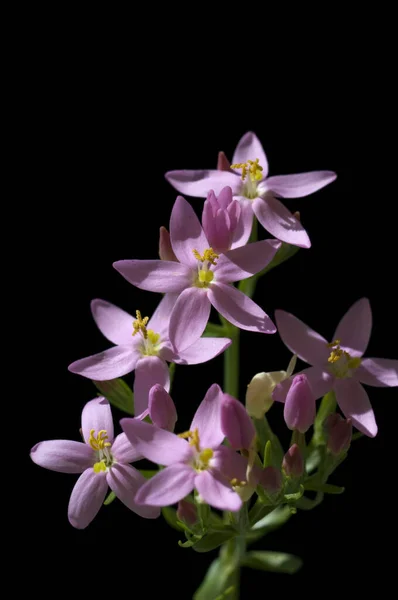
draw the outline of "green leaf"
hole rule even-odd
[[[116,496],[114,492],[112,490],[108,495],[103,504],[107,506],[108,505],[112,503],[115,500]]]
[[[233,573],[235,567],[231,564],[225,564],[220,558],[216,558],[211,564],[202,583],[193,596],[193,600],[224,600],[224,598],[227,600],[229,595],[233,598],[234,586],[230,586],[228,582]]]
[[[304,485],[306,491],[313,491],[325,493],[329,494],[338,495],[344,493],[345,489],[346,488],[326,483],[311,483],[306,482]]]
[[[335,392],[332,390],[326,394],[323,398],[321,402],[315,419],[314,426],[314,431],[313,440],[315,445],[324,444],[326,443],[326,438],[324,428],[324,424],[329,415],[335,412],[336,408],[336,399]]]
[[[229,528],[222,531],[212,532],[207,534],[203,537],[198,542],[194,544],[193,549],[200,553],[208,552],[218,547],[230,539],[237,535],[237,531],[233,528]]]
[[[134,417],[134,400],[133,393],[129,386],[120,378],[108,381],[92,381],[101,394],[114,406],[120,410]]]
[[[140,473],[147,479],[149,479],[156,475],[156,474],[160,472],[157,470],[143,470],[139,469]]]
[[[279,552],[261,551],[251,551],[246,554],[241,561],[241,565],[244,566],[265,571],[292,574],[296,573],[302,567],[302,561],[299,557],[289,554]]]
[[[268,467],[272,465],[272,445],[271,440],[268,440],[265,446],[264,455],[263,466],[264,468]]]
[[[162,508],[162,512],[163,516],[168,524],[175,529],[179,531],[183,531],[183,527],[181,526],[177,517],[177,511],[173,508],[168,506]]]
[[[247,542],[251,543],[259,539],[277,529],[286,523],[291,518],[292,514],[288,506],[281,507],[278,507],[255,523],[247,535]]]
[[[316,496],[313,500],[307,497],[303,496],[298,500],[296,505],[298,509],[305,510],[311,510],[315,508],[317,506],[323,501],[324,495],[322,492],[318,492]]]

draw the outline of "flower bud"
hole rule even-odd
[[[246,411],[244,406],[237,400],[228,394],[224,394],[221,407],[221,427],[222,431],[229,441],[232,448],[238,450],[243,449],[250,450],[255,436],[255,429],[252,421]]]
[[[230,163],[226,156],[224,152],[221,151],[218,153],[217,170],[222,171],[229,171],[230,169]]]
[[[212,249],[219,254],[230,250],[234,234],[237,229],[241,216],[241,208],[239,202],[233,199],[231,188],[227,186],[222,189],[217,197],[212,190],[208,193],[207,199],[204,204],[202,216],[202,225],[206,236]]]
[[[178,261],[177,257],[176,257],[172,248],[170,239],[170,235],[167,229],[161,225],[159,233],[159,256],[161,260],[172,261]]]
[[[194,504],[185,500],[180,500],[178,504],[177,512],[177,516],[179,520],[185,523],[190,526],[194,525],[198,520],[197,510]]]
[[[338,413],[332,413],[327,419],[325,423],[325,429],[328,434],[327,447],[333,455],[338,455],[349,448],[352,436],[352,424],[350,419],[346,420]]]
[[[287,425],[292,430],[296,429],[301,433],[305,433],[314,422],[316,413],[315,406],[315,397],[309,383],[307,375],[301,374],[294,377],[292,384],[286,397],[284,408],[284,418]]]
[[[295,354],[292,358],[286,371],[279,371],[267,373],[263,372],[255,375],[248,386],[246,394],[246,410],[250,416],[260,419],[266,414],[271,407],[273,403],[272,393],[277,385],[289,377],[290,377],[294,370],[297,358]]]
[[[297,444],[293,444],[285,455],[282,463],[282,467],[287,476],[294,477],[298,478],[302,476],[304,472],[304,463],[302,454],[300,449]]]
[[[271,466],[261,470],[261,472],[258,476],[260,485],[263,487],[267,494],[274,495],[278,493],[282,488],[283,482],[281,472]]]
[[[158,427],[170,431],[174,431],[175,424],[177,420],[177,412],[173,401],[168,393],[160,384],[156,384],[149,390],[149,403],[148,401],[149,414],[153,423]]]

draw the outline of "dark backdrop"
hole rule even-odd
[[[167,225],[176,193],[163,177],[170,169],[215,167],[219,149],[231,155],[241,135],[251,128],[261,139],[268,156],[271,175],[329,168],[339,174],[336,182],[312,196],[285,202],[293,210],[298,210],[314,244],[265,277],[258,286],[255,298],[272,317],[276,307],[290,311],[330,338],[338,321],[354,301],[366,295],[370,300],[375,322],[368,355],[397,358],[396,233],[397,212],[392,161],[385,145],[389,135],[383,110],[363,96],[360,103],[339,84],[304,87],[279,95],[224,85],[207,86],[204,72],[201,90],[163,81],[162,87],[138,79],[132,91],[122,70],[92,64],[62,55],[55,60],[49,56],[36,73],[33,100],[28,110],[26,149],[31,159],[31,184],[41,197],[31,210],[39,224],[27,255],[35,265],[26,272],[32,321],[27,324],[32,344],[25,466],[29,479],[28,535],[34,549],[25,564],[42,593],[51,590],[40,575],[53,577],[65,589],[98,595],[106,588],[125,591],[129,596],[189,598],[200,582],[215,552],[203,555],[178,547],[179,532],[169,529],[161,518],[155,521],[142,520],[117,501],[102,510],[86,531],[75,531],[67,521],[67,505],[76,476],[48,472],[30,463],[28,449],[40,440],[58,438],[79,439],[81,407],[97,393],[91,382],[66,371],[70,362],[109,347],[90,317],[89,300],[102,297],[132,312],[139,307],[144,314],[152,313],[159,297],[132,287],[111,267],[114,260],[129,258],[157,258],[159,225]],[[287,595],[296,590],[358,593],[380,578],[392,577],[385,537],[395,521],[395,502],[389,499],[395,464],[393,459],[397,389],[368,388],[380,430],[375,440],[364,438],[353,444],[349,458],[333,476],[332,482],[346,487],[345,495],[328,498],[312,512],[298,514],[282,529],[261,541],[256,547],[296,553],[304,559],[304,569],[294,577],[262,574],[252,571],[243,572],[243,592],[280,589]],[[206,365],[177,367],[173,395],[179,414],[179,429],[184,431],[210,383],[222,383],[222,356]],[[277,337],[242,332],[241,399],[248,381],[257,372],[285,368],[291,355]],[[282,408],[276,405],[269,415],[277,430],[281,430]],[[139,595],[132,586],[145,581],[151,591]],[[190,199],[199,215],[203,200]],[[115,423],[123,415],[114,410]]]

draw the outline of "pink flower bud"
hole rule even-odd
[[[272,495],[278,493],[281,489],[283,484],[282,475],[278,470],[271,466],[261,470],[261,473],[255,472],[258,476],[260,485],[264,488],[267,493]]]
[[[220,253],[226,252],[230,249],[234,234],[240,221],[241,215],[241,208],[239,202],[233,199],[231,187],[227,186],[222,189],[217,197],[213,191],[210,191],[204,204],[202,216],[202,223],[204,231],[211,247],[215,252]]]
[[[224,152],[221,151],[218,153],[217,170],[222,171],[229,171],[230,169],[230,163],[226,156]]]
[[[352,436],[352,424],[350,419],[346,420],[338,413],[333,413],[326,419],[325,428],[328,434],[327,448],[335,455],[338,455],[344,451],[348,450]]]
[[[178,261],[177,257],[176,257],[172,248],[170,239],[170,235],[167,229],[161,225],[159,233],[159,256],[161,260],[172,261]]]
[[[297,444],[293,444],[285,455],[283,460],[282,467],[286,474],[287,475],[293,477],[301,477],[304,471],[304,463],[302,454],[298,445]]]
[[[194,525],[198,521],[197,510],[194,504],[185,500],[180,500],[178,504],[177,512],[177,516],[180,521],[184,522],[188,525]]]
[[[156,384],[149,390],[149,400],[148,404],[149,410],[149,414],[153,423],[158,427],[170,431],[174,431],[175,424],[177,420],[177,412],[173,401],[168,393],[160,384]]]
[[[248,414],[244,406],[237,400],[228,394],[224,394],[221,409],[221,427],[222,431],[229,441],[233,449],[250,449],[255,435],[255,429],[253,423]]]
[[[286,397],[284,408],[284,418],[287,425],[292,430],[296,429],[301,433],[305,433],[314,422],[316,413],[315,406],[315,398],[306,375],[302,374],[294,377],[293,381]]]

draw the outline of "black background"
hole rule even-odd
[[[31,72],[30,100],[25,113],[24,149],[29,160],[29,185],[39,197],[30,209],[36,224],[27,252],[33,266],[24,273],[30,313],[35,317],[27,325],[32,343],[28,377],[32,391],[27,406],[28,429],[24,469],[28,475],[29,505],[24,510],[31,547],[26,566],[43,594],[48,588],[38,579],[43,572],[68,589],[95,594],[99,584],[134,595],[135,581],[147,582],[149,597],[191,598],[215,552],[202,556],[176,545],[181,536],[162,521],[141,520],[117,501],[102,510],[86,531],[75,531],[67,521],[67,504],[76,476],[48,472],[29,462],[28,451],[38,441],[55,438],[78,439],[82,406],[97,393],[91,382],[66,371],[72,361],[107,348],[109,344],[96,328],[88,307],[92,298],[104,298],[132,313],[137,308],[150,316],[159,296],[133,288],[111,266],[116,259],[157,257],[159,225],[167,225],[176,193],[163,177],[170,169],[215,167],[219,149],[231,156],[240,137],[248,130],[256,131],[267,153],[271,175],[321,169],[337,171],[337,181],[310,197],[285,202],[292,211],[298,210],[312,241],[311,250],[301,250],[294,258],[268,275],[259,283],[255,299],[272,317],[276,307],[291,311],[329,339],[342,315],[359,297],[369,297],[375,322],[367,355],[397,358],[396,232],[397,214],[388,109],[384,101],[339,79],[339,65],[330,64],[334,81],[312,79],[312,67],[307,65],[308,81],[293,79],[285,91],[264,80],[257,89],[253,82],[224,78],[218,59],[215,83],[208,83],[206,69],[182,79],[177,75],[157,81],[95,54],[71,52],[69,48],[43,52]],[[282,529],[264,539],[254,547],[295,553],[304,559],[304,568],[294,577],[243,571],[242,598],[254,591],[282,590],[287,595],[297,590],[359,593],[382,577],[386,584],[393,575],[386,541],[395,529],[395,504],[390,489],[395,476],[394,444],[397,389],[368,388],[380,430],[375,440],[364,438],[354,443],[348,459],[333,476],[332,482],[347,487],[344,496],[329,497],[314,511],[298,514]],[[222,356],[206,365],[177,367],[173,395],[179,415],[178,429],[184,431],[208,387],[214,382],[222,383]],[[242,332],[241,399],[249,379],[257,372],[286,368],[290,355],[276,334],[272,336]],[[274,405],[269,418],[286,444],[289,438],[282,425],[282,407]],[[189,199],[200,215],[203,200]],[[114,411],[115,424],[122,415]]]

